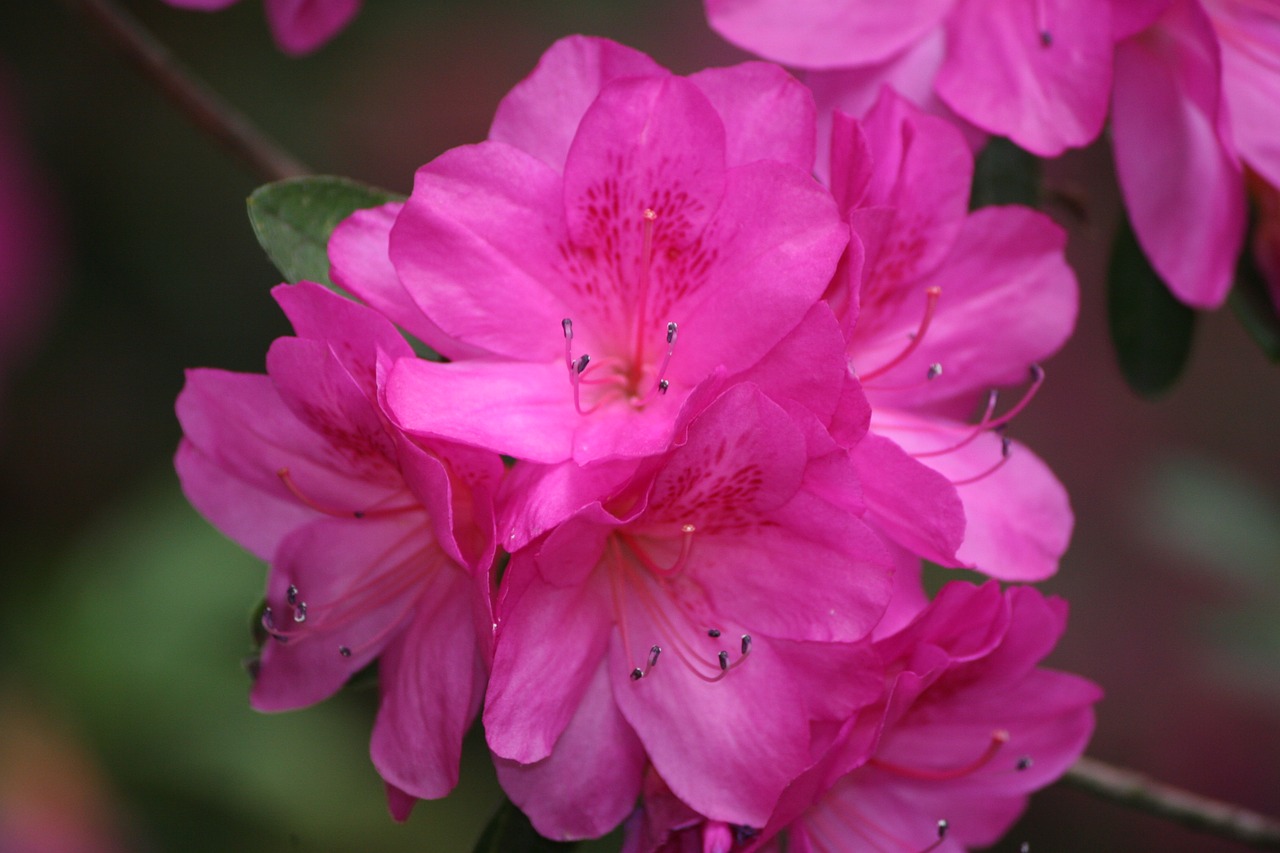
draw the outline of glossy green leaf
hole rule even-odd
[[[563,853],[577,848],[577,842],[558,842],[547,839],[538,834],[526,816],[510,800],[504,800],[484,831],[474,849],[474,853]]]
[[[1194,310],[1179,302],[1170,292],[1141,249],[1127,220],[1122,226],[1113,247],[1108,279],[1108,315],[1111,337],[1123,375],[1131,388],[1141,396],[1154,398],[1168,391],[1182,373],[1190,353],[1196,316]]]
[[[249,217],[257,239],[286,280],[292,283],[305,279],[331,286],[326,248],[329,237],[336,225],[356,210],[378,206],[391,201],[403,200],[403,196],[340,177],[317,176],[290,179],[262,186],[252,193],[247,202]]]
[[[1262,349],[1270,360],[1280,363],[1280,314],[1273,303],[1265,281],[1254,260],[1252,253],[1246,248],[1239,261],[1235,284],[1229,298],[1229,303],[1250,336]]]
[[[982,150],[976,160],[970,204],[970,210],[992,205],[1020,204],[1032,207],[1038,206],[1040,198],[1041,162],[1035,155],[1028,153],[1007,139],[994,136]]]

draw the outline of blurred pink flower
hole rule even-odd
[[[282,51],[291,55],[300,56],[315,51],[348,25],[360,9],[361,0],[263,0],[266,17],[274,39]],[[227,8],[239,0],[164,0],[167,4],[181,8],[212,12]]]
[[[632,809],[649,761],[681,798],[703,814],[734,823],[763,824],[783,787],[811,762],[811,722],[840,720],[878,695],[878,676],[867,667],[867,645],[848,645],[867,636],[883,611],[891,586],[887,556],[876,534],[855,514],[856,478],[844,451],[800,425],[754,383],[743,382],[723,393],[688,425],[687,437],[661,459],[615,477],[613,490],[511,557],[499,595],[495,660],[483,716],[503,787],[543,834],[555,838],[597,836],[616,826]]]
[[[1105,120],[1110,95],[1113,42],[1110,20],[1112,0],[926,0],[910,3],[887,3],[876,0],[809,0],[800,7],[785,0],[704,0],[711,26],[732,42],[772,60],[815,72],[810,78],[816,90],[831,94],[830,102],[820,95],[819,105],[861,115],[887,83],[921,105],[946,108],[985,131],[1010,138],[1031,152],[1050,157],[1096,138]]]
[[[830,184],[853,235],[849,255],[828,296],[846,331],[849,362],[872,406],[871,435],[853,450],[873,521],[907,551],[944,564],[969,566],[1004,580],[1040,580],[1052,574],[1068,543],[1073,519],[1064,488],[1032,451],[1003,437],[1004,428],[1031,398],[1043,375],[1035,363],[1056,351],[1071,334],[1077,311],[1077,285],[1064,257],[1065,234],[1042,213],[1014,206],[967,211],[973,158],[959,133],[943,119],[927,115],[887,89],[861,123],[835,114]],[[1025,382],[1030,374],[1032,388],[1003,414],[996,414],[994,387]],[[987,408],[976,425],[963,421],[985,399]],[[963,504],[963,519],[956,521],[947,509],[955,500]]]
[[[400,425],[414,434],[456,440],[541,463],[647,456],[668,448],[678,418],[706,381],[750,370],[805,317],[822,293],[847,239],[829,195],[809,175],[814,150],[813,105],[806,89],[779,68],[756,63],[677,78],[637,52],[603,40],[573,37],[553,45],[532,75],[500,104],[488,141],[447,152],[418,171],[413,194],[391,225],[390,210],[367,215],[356,230],[364,240],[340,241],[330,255],[342,271],[357,267],[344,256],[388,253],[395,277],[379,279],[387,285],[353,290],[372,304],[416,305],[424,339],[454,362],[402,361],[390,375],[386,398]]]
[[[273,291],[298,334],[275,341],[268,355],[268,376],[193,369],[176,406],[185,435],[175,461],[187,498],[217,527],[271,564],[262,623],[267,633],[252,694],[253,707],[267,712],[296,708],[324,699],[377,657],[382,700],[372,738],[372,760],[388,786],[393,812],[405,817],[415,798],[443,797],[456,783],[462,736],[477,712],[484,690],[491,635],[488,571],[494,554],[492,496],[503,469],[498,457],[466,448],[416,444],[388,425],[377,401],[390,361],[413,352],[390,323],[372,311],[306,282]]]

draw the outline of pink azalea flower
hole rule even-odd
[[[360,9],[361,0],[264,0],[265,14],[273,37],[282,51],[294,56],[300,56],[315,51],[348,25]],[[163,0],[175,7],[209,12],[223,10],[239,0]]]
[[[875,533],[858,518],[856,475],[845,452],[770,398],[752,381],[732,386],[701,411],[669,454],[619,473],[620,462],[599,463],[590,473],[615,484],[605,498],[586,502],[569,519],[512,555],[499,595],[495,659],[483,719],[503,787],[543,834],[555,838],[599,836],[620,822],[634,806],[649,761],[683,800],[704,814],[733,823],[763,824],[783,787],[812,761],[811,724],[816,720],[838,721],[874,698],[879,686],[856,674],[866,670],[867,645],[848,645],[866,636],[884,611],[890,588],[887,556]]]
[[[994,582],[981,587],[957,583],[946,586],[929,609],[900,632],[877,643],[886,685],[881,701],[863,709],[845,725],[825,755],[788,788],[768,826],[760,832],[701,819],[657,784],[647,786],[644,809],[630,821],[627,853],[676,853],[680,851],[800,851],[804,853],[850,853],[867,850],[958,852],[995,843],[1021,813],[1030,794],[1057,779],[1081,754],[1093,729],[1093,705],[1102,695],[1097,686],[1077,676],[1036,667],[1056,643],[1065,625],[1066,605],[1029,588],[1012,588],[1002,593]]]
[[[997,0],[928,0],[906,4],[883,3],[876,0],[810,0],[799,7],[784,0],[704,0],[711,26],[728,40],[769,59],[815,72],[810,76],[825,111],[834,107],[859,116],[874,102],[882,85],[889,84],[921,105],[946,108],[982,130],[1010,138],[1029,151],[1051,157],[1095,139],[1102,128],[1109,104],[1113,42],[1110,21],[1112,0],[1038,0],[1014,3]]]
[[[636,52],[607,41],[573,36],[550,48],[533,74],[502,101],[487,142],[450,151],[418,170],[413,193],[385,232],[392,211],[368,214],[331,253],[337,270],[355,270],[352,254],[388,252],[395,279],[384,275],[366,289],[355,272],[353,293],[418,315],[424,339],[454,362],[401,361],[391,373],[386,399],[399,424],[411,433],[463,442],[540,463],[648,456],[666,450],[678,418],[698,388],[717,374],[746,372],[800,323],[821,295],[847,240],[830,197],[809,175],[814,151],[813,106],[806,89],[777,67],[755,63],[677,78]]]
[[[1020,207],[999,207],[967,212],[973,160],[960,134],[944,120],[927,115],[887,90],[861,124],[836,114],[831,186],[855,236],[850,257],[829,296],[846,329],[849,362],[872,406],[871,435],[852,452],[864,485],[870,518],[905,550],[904,563],[919,555],[947,565],[965,565],[1006,580],[1038,580],[1053,574],[1069,540],[1072,516],[1063,487],[1034,453],[1002,437],[1002,430],[1030,399],[1044,374],[1032,365],[1056,351],[1071,333],[1077,310],[1077,285],[1063,257],[1065,234],[1044,215]],[[1025,382],[1030,373],[1031,389],[1001,415],[996,413],[993,387]],[[962,421],[985,398],[986,410],[976,425]],[[950,507],[963,503],[962,520]]]
[[[413,352],[387,320],[314,284],[278,287],[274,293],[298,333],[275,341],[268,355],[268,376],[193,370],[176,406],[185,435],[175,461],[187,498],[218,528],[270,563],[263,624],[270,638],[263,647],[251,700],[257,710],[276,711],[306,706],[332,694],[354,673],[378,658],[381,701],[371,745],[372,760],[387,784],[394,814],[403,818],[416,798],[443,797],[456,783],[462,736],[477,712],[484,691],[491,627],[488,569],[494,552],[491,496],[503,471],[498,457],[470,449],[412,442],[389,425],[377,401],[390,361]]]

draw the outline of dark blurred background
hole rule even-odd
[[[35,298],[0,305],[5,323],[31,332],[21,352],[0,351],[0,828],[3,853],[86,851],[468,851],[500,796],[480,740],[472,738],[459,791],[445,801],[421,804],[407,825],[392,824],[366,753],[375,692],[352,690],[314,709],[273,717],[247,708],[250,612],[260,594],[264,567],[212,531],[183,501],[169,462],[180,434],[171,408],[187,366],[260,371],[269,342],[289,329],[267,293],[278,277],[252,237],[243,202],[259,181],[199,133],[109,47],[72,2],[16,0],[0,7],[0,152],[27,165],[0,178],[24,186],[23,215],[0,223],[36,256]],[[1202,317],[1189,371],[1173,392],[1157,402],[1138,401],[1125,389],[1107,344],[1102,283],[1116,205],[1105,146],[1050,165],[1052,189],[1083,203],[1083,216],[1063,206],[1084,294],[1077,337],[1047,367],[1050,380],[1013,432],[1048,460],[1068,486],[1077,512],[1076,538],[1059,576],[1045,586],[1071,601],[1073,622],[1052,663],[1094,678],[1107,689],[1091,754],[1275,815],[1280,809],[1280,378],[1227,309]],[[371,0],[350,28],[310,58],[288,59],[271,43],[258,0],[212,15],[174,10],[156,0],[124,3],[190,67],[317,172],[341,174],[407,193],[415,168],[450,147],[483,139],[497,101],[557,38],[575,31],[610,36],[642,49],[679,73],[744,58],[708,31],[695,0],[622,3],[593,0]],[[1041,794],[1000,849],[1222,851],[1239,849],[1057,786]]]

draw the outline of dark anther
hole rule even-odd
[[[930,364],[926,375],[928,380],[934,380],[943,374],[943,368],[941,363],[935,363]]]
[[[1052,45],[1053,41],[1053,37],[1051,32],[1047,30],[1040,30],[1039,37],[1041,43],[1044,47],[1048,47]]]
[[[302,623],[306,621],[307,615],[307,605],[305,601],[297,604],[295,608],[294,619],[295,623]]]
[[[937,834],[939,839],[945,838],[949,829],[949,822],[945,819],[938,820],[937,829]]]
[[[644,676],[644,672],[638,667],[632,670],[630,674],[631,680],[635,681],[640,679]]]
[[[667,334],[666,339],[668,344],[672,344],[675,342],[677,335],[677,325],[674,321],[667,324]]]
[[[571,318],[564,318],[562,321],[562,329],[566,339],[573,339],[573,324]]]
[[[585,370],[589,363],[590,357],[588,354],[584,354],[575,362],[574,367],[576,373],[580,374]]]
[[[744,844],[760,834],[760,829],[744,825],[735,825],[733,828],[735,840],[737,844]]]
[[[262,619],[264,627],[269,631],[271,631],[275,628],[274,615],[271,607],[268,606],[263,609]]]
[[[1001,442],[1001,450],[1002,458],[1008,458],[1011,451],[1011,439],[1007,436],[1003,436]]]
[[[658,388],[660,393],[665,394],[669,388],[669,384],[668,380],[664,379],[659,382]]]
[[[356,519],[363,519],[365,516],[365,512],[357,510],[353,512],[353,517]]]
[[[718,653],[718,659],[721,670],[723,671],[727,670],[729,663],[729,653],[723,650]]]
[[[1018,771],[1025,771],[1033,766],[1033,759],[1029,756],[1023,756],[1019,758],[1015,766]]]
[[[655,666],[662,651],[661,646],[655,645],[651,647],[648,660],[648,666],[651,667]]]
[[[749,653],[752,642],[752,637],[748,634],[743,634],[741,638],[741,654],[745,656]]]
[[[717,638],[721,636],[721,631],[715,628],[708,630],[707,634],[711,638]]]
[[[350,648],[344,645],[340,645],[338,650],[341,656],[345,658],[350,658],[352,653]]]
[[[291,584],[287,590],[287,600],[290,605],[297,605],[298,591],[296,586]]]
[[[1045,370],[1038,364],[1032,364],[1030,367],[1030,375],[1033,382],[1038,382],[1043,380],[1045,376]]]

